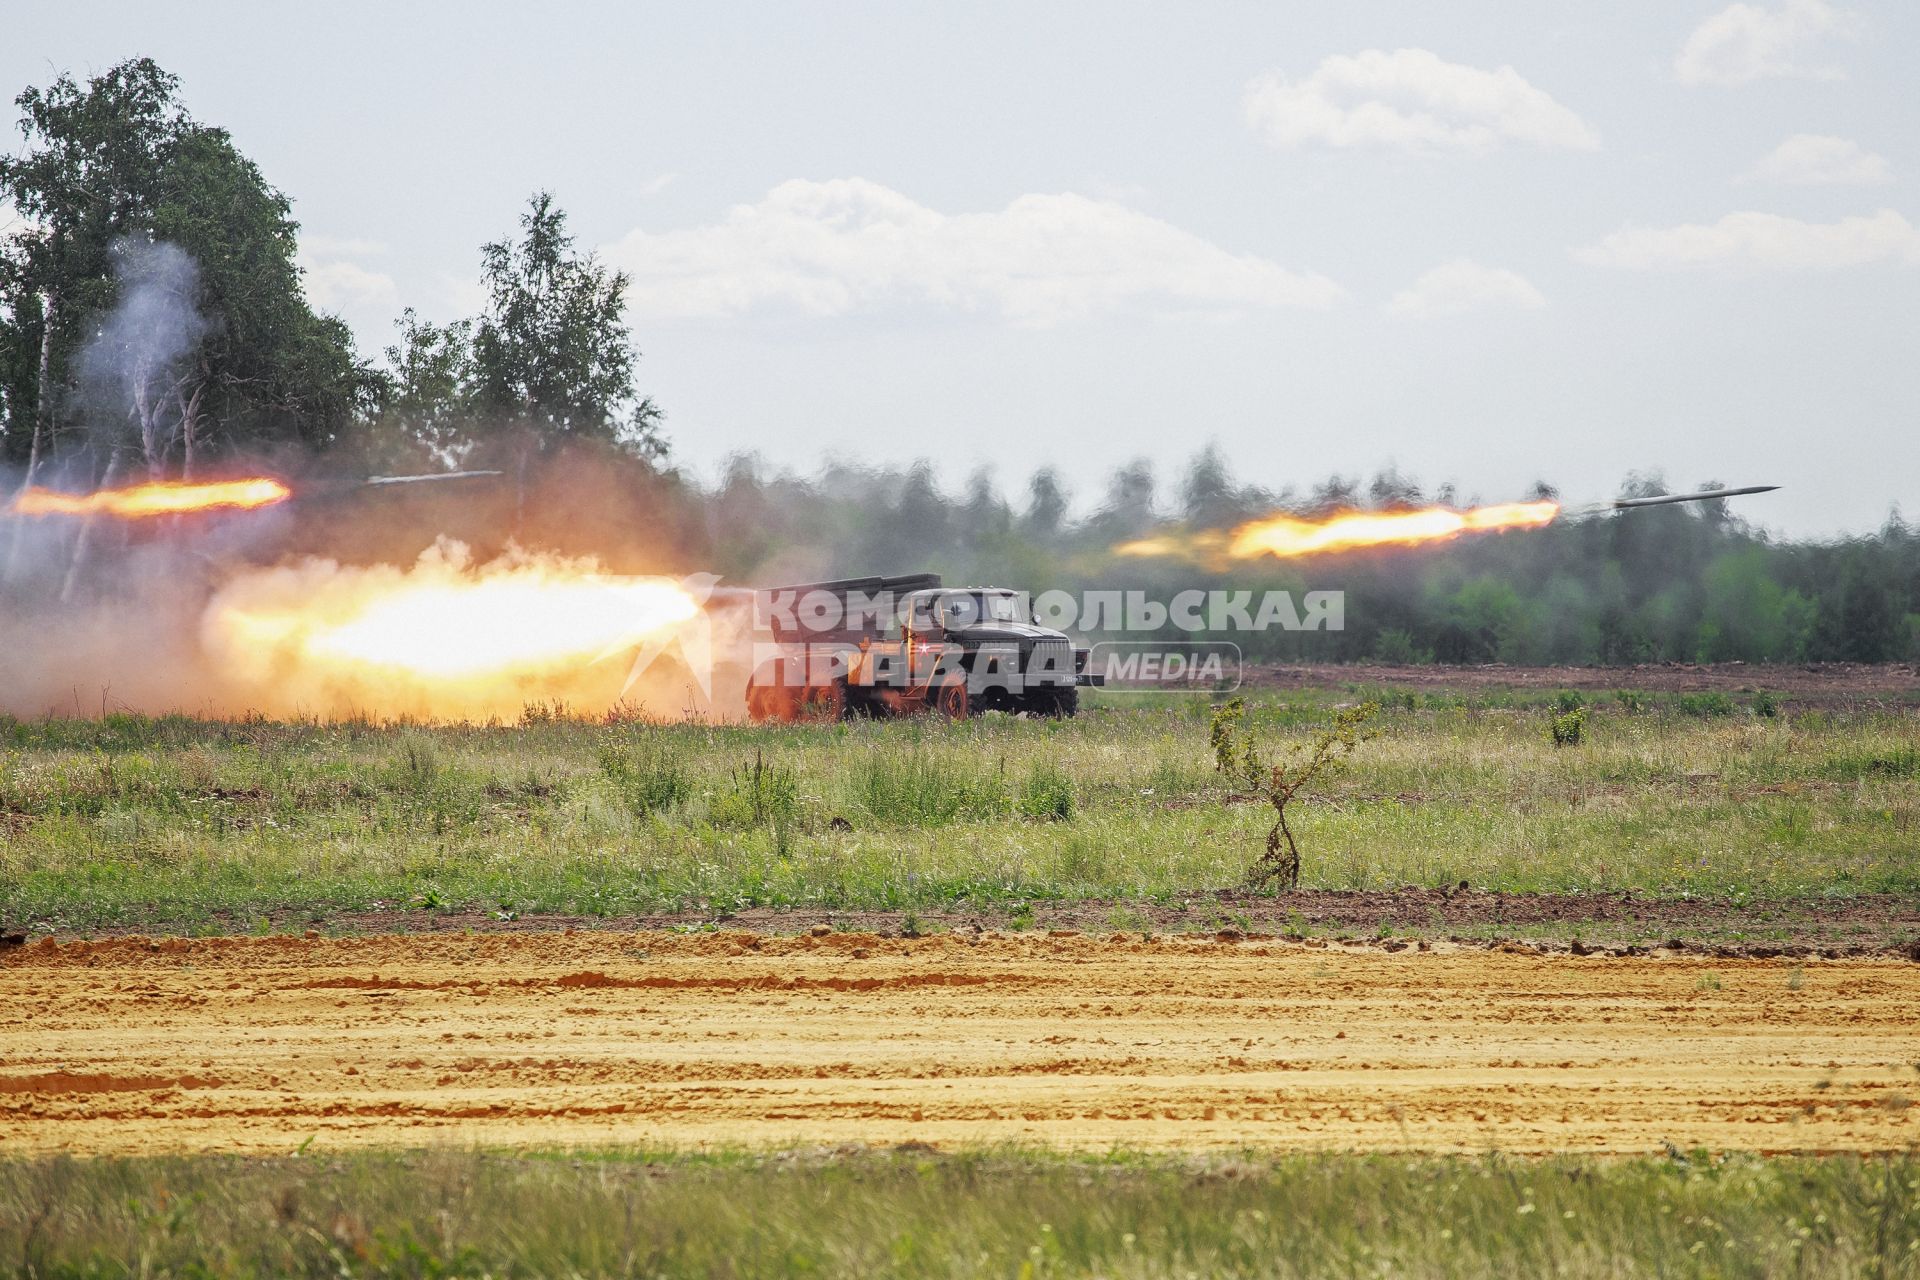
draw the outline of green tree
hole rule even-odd
[[[1106,501],[1089,522],[1089,528],[1100,540],[1109,541],[1137,537],[1155,524],[1154,504],[1156,485],[1152,464],[1144,458],[1138,458],[1115,470],[1109,480]]]
[[[473,352],[477,405],[511,433],[545,448],[566,440],[592,440],[616,444],[646,459],[665,456],[659,407],[634,389],[637,356],[623,319],[628,277],[574,251],[565,216],[546,191],[535,194],[520,221],[522,237],[483,245],[483,280],[489,304],[474,329]]]
[[[1700,626],[1699,657],[1707,661],[1744,660],[1767,661],[1796,660],[1803,657],[1817,616],[1813,602],[1774,580],[1765,550],[1757,545],[1716,557],[1705,570],[1703,614]]]
[[[968,479],[965,502],[958,514],[960,531],[974,544],[1004,536],[1012,528],[1012,514],[1008,505],[995,488],[990,469],[982,467],[976,469]]]
[[[1058,535],[1064,524],[1069,504],[1069,497],[1057,471],[1051,467],[1043,467],[1034,473],[1030,480],[1027,507],[1020,520],[1020,528],[1029,538],[1050,539]]]
[[[110,307],[118,294],[109,254],[115,241],[142,227],[158,202],[158,180],[166,152],[189,125],[175,100],[179,82],[148,58],[117,65],[82,88],[64,74],[45,90],[31,86],[16,97],[25,149],[17,156],[0,156],[0,192],[18,211],[24,224],[0,244],[0,343],[9,375],[4,454],[33,470],[58,447],[61,433],[72,424],[61,415],[60,390],[72,356],[86,335],[85,318]]]
[[[1821,618],[1829,633],[1829,647],[1841,660],[1871,663],[1888,661],[1899,657],[1905,646],[1905,612],[1896,597],[1896,589],[1874,570],[1878,567],[1868,555],[1856,554],[1849,557],[1839,585],[1837,612],[1831,611]]]
[[[1511,582],[1491,577],[1480,577],[1462,584],[1445,602],[1441,658],[1448,661],[1467,662],[1509,661],[1521,647],[1526,636],[1525,603]]]
[[[336,317],[315,314],[306,300],[296,259],[298,229],[287,197],[264,180],[257,167],[234,147],[224,130],[195,126],[172,147],[161,180],[161,201],[153,216],[154,237],[185,248],[199,268],[202,309],[210,319],[189,386],[202,397],[196,414],[182,417],[183,460],[190,469],[195,448],[244,449],[283,444],[323,450],[339,442],[357,414],[368,407],[376,388],[371,373],[355,355],[350,330]]]
[[[369,463],[406,469],[459,466],[476,445],[473,429],[474,367],[472,348],[473,321],[462,320],[439,326],[420,319],[411,307],[397,320],[398,340],[384,349],[386,367],[380,387],[380,402],[366,450]]]
[[[1180,497],[1181,514],[1187,523],[1197,528],[1223,527],[1239,523],[1245,516],[1226,461],[1216,445],[1210,444],[1192,459],[1181,484]]]
[[[0,368],[7,380],[4,452],[33,466],[60,449],[92,444],[96,468],[131,447],[152,471],[191,470],[202,453],[294,443],[321,448],[333,443],[364,404],[373,383],[341,321],[313,313],[302,292],[290,204],[220,130],[194,122],[177,102],[179,81],[151,60],[137,58],[81,84],[66,76],[18,95],[24,151],[0,160],[0,192],[18,208],[26,224],[0,247]],[[181,342],[155,344],[157,314]]]

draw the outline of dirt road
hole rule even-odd
[[[1920,1137],[1920,964],[1887,958],[1809,961],[1319,949],[1271,942],[990,935],[972,940],[582,933],[577,935],[51,942],[0,952],[0,1152],[280,1151],[447,1142],[527,1146],[1014,1142],[1072,1147],[1644,1152],[1673,1145],[1764,1150],[1904,1149]]]

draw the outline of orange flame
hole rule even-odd
[[[1282,513],[1247,523],[1228,533],[1217,531],[1162,535],[1119,544],[1113,551],[1124,556],[1175,556],[1250,559],[1265,555],[1287,559],[1384,546],[1413,546],[1450,540],[1467,533],[1541,527],[1552,522],[1560,512],[1559,504],[1549,501],[1499,504],[1463,510],[1444,507],[1382,512],[1346,511],[1316,521]]]
[[[271,478],[257,477],[235,480],[199,483],[183,482],[159,482],[96,491],[86,494],[69,494],[38,487],[27,488],[15,499],[11,509],[15,514],[29,516],[57,515],[80,516],[103,514],[130,519],[228,509],[253,509],[278,503],[292,496],[289,487]]]
[[[701,606],[686,589],[673,579],[608,575],[593,561],[513,552],[485,565],[471,565],[461,544],[442,541],[411,567],[358,567],[317,560],[245,574],[221,588],[203,615],[203,639],[210,655],[262,709],[292,713],[350,713],[449,720],[513,716],[531,702],[560,701],[585,709],[610,707],[624,695],[625,663],[598,663],[695,618]]]

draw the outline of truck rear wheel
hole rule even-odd
[[[946,680],[938,687],[935,697],[935,708],[946,718],[956,720],[967,718],[971,710],[968,688],[964,678]]]

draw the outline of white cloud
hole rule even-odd
[[[302,254],[312,258],[361,257],[377,256],[387,252],[387,247],[383,242],[357,237],[336,237],[313,233],[302,232],[299,239],[299,249]]]
[[[1675,62],[1675,75],[1682,84],[1733,86],[1766,77],[1840,78],[1844,74],[1838,68],[1806,65],[1800,59],[1827,36],[1846,32],[1846,17],[1825,0],[1788,0],[1776,10],[1752,4],[1736,3],[1707,19],[1689,36]]]
[[[1892,181],[1891,169],[1884,157],[1868,151],[1849,139],[1825,135],[1797,134],[1788,138],[1760,161],[1743,180],[1788,185],[1870,185]]]
[[[1446,61],[1424,49],[1399,49],[1328,57],[1305,79],[1290,82],[1274,70],[1257,77],[1246,89],[1244,107],[1249,123],[1278,148],[1293,148],[1305,145],[1433,147],[1483,149],[1505,140],[1569,149],[1593,149],[1599,146],[1599,135],[1575,113],[1504,65],[1494,72]]]
[[[1545,299],[1538,289],[1521,274],[1507,269],[1491,267],[1461,258],[1427,270],[1408,288],[1395,295],[1386,308],[1390,314],[1417,319],[1444,317],[1488,309],[1536,309],[1545,305]]]
[[[639,189],[642,196],[650,198],[661,194],[669,187],[679,180],[681,175],[676,172],[663,172],[641,185]]]
[[[1116,203],[1072,194],[1024,194],[1000,211],[944,215],[878,183],[854,178],[820,182],[792,179],[754,204],[734,206],[717,224],[656,234],[637,229],[606,249],[606,258],[631,274],[630,305],[638,314],[723,317],[765,306],[789,307],[811,315],[833,316],[917,302],[962,310],[997,312],[1021,324],[1043,324],[1131,305],[1178,311],[1328,306],[1342,297],[1342,288],[1322,275],[1290,271],[1260,256],[1232,253],[1177,227]]]
[[[368,268],[351,259],[381,253],[384,247],[372,241],[333,238],[314,235],[302,235],[296,259],[303,272],[304,288],[310,304],[319,310],[336,313],[377,308],[398,309],[399,289],[391,276]]]
[[[485,284],[475,277],[441,273],[439,277],[440,292],[448,314],[459,317],[476,317],[487,309],[491,299]]]
[[[1637,270],[1716,268],[1745,272],[1830,270],[1882,262],[1920,266],[1920,231],[1892,209],[1870,215],[1849,217],[1834,223],[1812,223],[1784,216],[1755,212],[1734,212],[1711,224],[1690,224],[1667,228],[1626,228],[1574,253],[1577,259],[1591,265]]]

